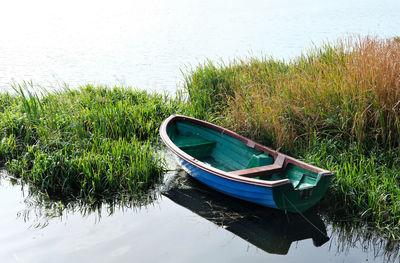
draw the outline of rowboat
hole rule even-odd
[[[167,147],[174,153],[183,169],[194,178],[214,189],[227,195],[264,206],[297,213],[305,211],[316,204],[326,193],[331,178],[334,173],[311,165],[276,151],[224,128],[198,119],[177,115],[173,115],[163,121],[160,130],[160,137]]]

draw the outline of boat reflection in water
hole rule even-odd
[[[285,213],[281,211],[260,206],[223,195],[205,186],[191,178],[186,172],[180,171],[166,180],[166,187],[162,193],[176,203],[188,209],[206,219],[226,229],[263,250],[269,253],[284,255],[288,253],[290,247],[292,242],[303,240],[311,238],[315,246],[321,246],[329,240],[327,236],[325,224],[317,213],[310,210],[302,214]]]

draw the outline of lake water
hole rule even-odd
[[[89,83],[114,85],[119,84],[131,85],[141,89],[174,91],[182,80],[181,70],[185,70],[190,65],[194,66],[208,59],[215,60],[260,55],[289,59],[326,40],[333,40],[350,34],[376,34],[382,37],[392,37],[400,34],[400,0],[334,0],[305,0],[301,1],[285,0],[254,0],[250,1],[236,0],[227,1],[209,0],[113,0],[75,0],[63,1],[41,0],[2,0],[0,6],[0,89],[7,90],[13,82],[32,81],[49,89],[60,85],[64,82],[71,86]]]
[[[48,89],[59,88],[64,82],[73,87],[87,83],[115,85],[131,85],[141,89],[174,92],[182,80],[181,71],[209,59],[216,61],[255,55],[271,56],[288,60],[325,41],[353,34],[376,34],[382,37],[393,37],[400,34],[400,1],[350,1],[346,0],[302,1],[278,1],[256,0],[249,1],[171,0],[156,0],[142,1],[132,0],[98,1],[3,0],[0,5],[0,91],[10,90],[11,84],[29,81]],[[148,205],[140,206],[129,204],[103,205],[94,210],[74,204],[60,212],[36,194],[30,195],[27,187],[11,183],[6,174],[0,180],[0,262],[124,262],[128,261],[147,262],[257,262],[262,261],[285,262],[383,262],[396,259],[396,248],[386,247],[385,240],[361,235],[347,236],[320,215],[309,215],[315,228],[300,218],[291,218],[268,209],[264,212],[252,206],[258,217],[254,219],[244,205],[233,200],[227,200],[197,185],[182,174],[172,173],[166,176],[168,182],[183,182],[163,193],[156,192]],[[331,238],[325,244],[321,240],[321,231]]]
[[[166,175],[166,186],[162,186],[163,195],[158,192],[152,195],[152,201],[144,206],[136,206],[128,203],[109,205],[104,204],[96,208],[91,208],[75,205],[59,210],[54,203],[48,203],[36,194],[29,194],[28,188],[14,183],[3,174],[0,187],[0,226],[1,230],[0,243],[0,256],[3,262],[148,262],[258,262],[262,261],[275,262],[385,262],[397,260],[397,253],[385,251],[385,244],[378,239],[349,238],[341,234],[314,212],[305,213],[306,221],[299,215],[285,214],[274,210],[248,204],[222,195],[198,183],[183,172],[179,172]]]

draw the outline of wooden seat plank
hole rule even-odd
[[[283,155],[279,154],[276,158],[274,164],[257,167],[233,171],[229,172],[230,174],[235,175],[253,178],[253,177],[257,177],[263,175],[269,175],[281,172],[284,168],[285,157]]]

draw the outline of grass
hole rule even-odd
[[[311,140],[315,133],[333,135],[350,142],[355,141],[364,146],[376,142],[387,147],[398,147],[400,140],[399,104],[400,96],[400,84],[399,80],[400,68],[400,43],[394,39],[367,38],[350,38],[312,50],[288,63],[271,59],[251,58],[247,60],[239,60],[226,64],[215,65],[211,62],[207,62],[186,75],[186,88],[191,96],[191,103],[199,108],[198,112],[205,110],[224,116],[223,124],[251,137],[263,140],[269,139],[274,145],[288,149],[297,141]]]
[[[355,143],[349,144],[339,140],[330,139],[316,140],[307,152],[299,150],[298,155],[307,162],[324,167],[336,173],[336,180],[332,181],[329,193],[326,196],[321,205],[322,210],[331,221],[340,222],[351,222],[360,225],[368,225],[380,230],[382,234],[391,239],[399,239],[400,235],[400,215],[399,211],[400,205],[400,195],[399,180],[400,168],[399,155],[398,151],[394,152],[382,152],[381,148],[377,147],[366,153],[361,152],[359,146]]]
[[[386,235],[392,239],[400,239],[400,192],[399,188],[400,160],[400,62],[400,43],[397,38],[384,39],[369,37],[351,37],[313,49],[289,62],[279,61],[269,58],[253,58],[217,64],[209,61],[187,73],[185,87],[190,96],[190,102],[199,113],[232,130],[317,165],[334,171],[336,175],[324,204],[328,207],[331,215],[339,215],[342,220],[363,222],[383,230]]]
[[[178,98],[173,100],[164,95],[155,94],[124,88],[95,87],[88,85],[75,90],[66,89],[51,93],[45,92],[40,96],[31,93],[22,86],[16,87],[17,95],[0,94],[0,164],[4,164],[9,172],[55,198],[78,199],[90,202],[101,199],[126,198],[140,195],[157,182],[164,171],[162,157],[157,153],[158,127],[165,118],[183,108]]]

